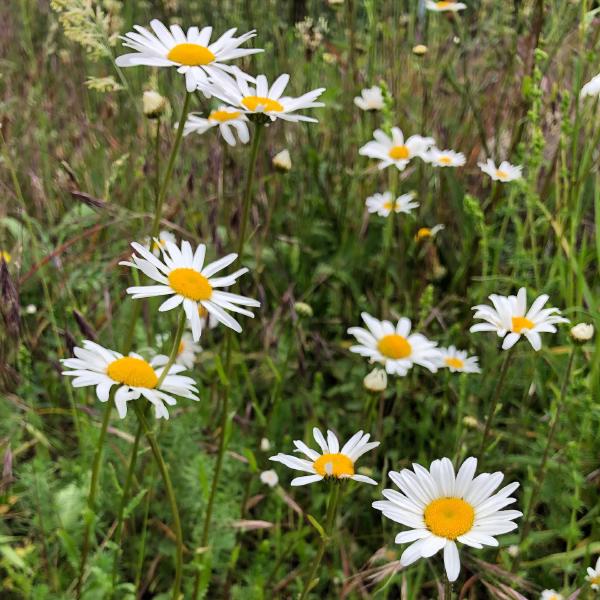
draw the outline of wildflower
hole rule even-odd
[[[232,131],[232,128],[236,130],[240,142],[244,144],[248,143],[250,136],[247,124],[248,120],[244,114],[237,110],[226,106],[221,106],[210,112],[206,119],[197,114],[191,113],[185,122],[183,135],[186,136],[193,132],[203,134],[214,127],[218,127],[219,131],[226,143],[232,146],[236,146],[236,139]]]
[[[184,366],[175,364],[171,366],[166,376],[160,381],[168,358],[163,355],[157,355],[149,363],[139,355],[134,353],[125,356],[86,339],[81,347],[74,347],[75,358],[60,360],[65,368],[73,370],[63,371],[63,375],[74,377],[72,384],[75,387],[95,386],[98,399],[102,402],[108,401],[111,388],[115,385],[119,385],[113,398],[120,418],[125,418],[127,411],[127,402],[143,396],[154,405],[156,418],[170,418],[166,405],[172,406],[177,403],[172,394],[193,400],[199,400],[196,387],[193,379],[178,374],[185,370]]]
[[[555,323],[568,323],[568,319],[561,317],[559,309],[555,308],[542,309],[549,297],[546,293],[538,297],[527,312],[526,288],[521,287],[516,296],[502,296],[495,294],[488,296],[494,306],[478,305],[471,308],[475,311],[474,319],[482,319],[484,323],[477,323],[470,328],[470,332],[489,331],[495,331],[499,337],[504,338],[502,349],[508,351],[524,334],[536,352],[541,349],[541,340],[540,333],[547,332],[556,333]]]
[[[388,374],[403,376],[416,364],[424,367],[436,373],[439,351],[436,347],[437,343],[429,341],[426,337],[419,333],[411,333],[411,321],[405,317],[400,318],[395,327],[390,321],[379,321],[364,311],[361,316],[368,329],[357,327],[350,327],[347,332],[355,337],[359,344],[350,347],[350,351],[369,358],[373,362],[381,363]]]
[[[504,161],[497,167],[496,167],[494,162],[489,158],[486,163],[477,163],[481,170],[481,171],[487,174],[495,181],[499,181],[504,183],[516,180],[522,178],[522,166],[516,166]]]
[[[440,348],[439,360],[438,365],[441,368],[447,368],[452,372],[475,373],[480,373],[481,370],[478,364],[478,357],[476,356],[468,357],[468,353],[466,351],[458,350],[453,345],[447,348]]]
[[[11,262],[12,257],[10,253],[4,250],[0,250],[0,260],[6,262],[4,263],[8,264]]]
[[[366,199],[366,205],[369,213],[376,213],[380,216],[388,217],[391,212],[409,214],[415,208],[419,206],[419,203],[414,201],[414,194],[410,193],[404,194],[394,200],[391,192],[387,191],[382,194],[378,193],[371,196]]]
[[[239,46],[256,35],[255,31],[251,31],[238,37],[234,37],[237,28],[230,29],[214,42],[210,43],[212,27],[205,27],[201,30],[196,27],[190,27],[186,34],[179,25],[174,24],[167,28],[160,20],[153,19],[150,24],[153,32],[138,25],[134,25],[135,30],[121,37],[125,46],[134,50],[135,52],[119,56],[115,63],[120,67],[129,67],[143,65],[158,67],[176,66],[179,73],[185,75],[187,92],[193,92],[201,84],[208,85],[210,80],[216,73],[229,72],[246,79],[253,79],[238,68],[225,64],[228,61],[263,51],[259,49],[240,49]]]
[[[272,159],[272,163],[274,167],[278,170],[282,172],[287,172],[291,170],[292,164],[290,154],[288,150],[284,149],[275,155]]]
[[[156,257],[140,244],[133,242],[132,246],[140,255],[132,254],[132,262],[124,261],[120,264],[138,269],[161,285],[134,286],[127,289],[127,293],[132,295],[134,299],[167,295],[171,296],[159,308],[160,312],[171,310],[182,305],[192,329],[193,341],[199,341],[203,325],[198,307],[203,307],[220,322],[239,333],[243,330],[238,323],[226,310],[254,318],[254,313],[240,306],[259,307],[260,303],[256,300],[217,289],[233,285],[238,278],[247,272],[247,268],[240,269],[229,275],[215,278],[211,277],[228,266],[237,259],[237,254],[233,253],[205,266],[206,245],[200,244],[193,253],[190,242],[183,241],[180,247],[168,241],[163,252],[163,261]]]
[[[547,589],[542,591],[540,598],[540,600],[564,600],[564,599],[563,595],[559,593],[552,589]]]
[[[431,0],[426,0],[426,8],[431,11],[438,12],[448,12],[446,11],[457,12],[463,10],[467,8],[466,4],[452,0],[441,0],[437,1]]]
[[[419,45],[415,45],[412,49],[413,54],[418,55],[416,56],[421,56],[425,55],[428,51],[428,47],[427,46],[422,44],[417,44]]]
[[[570,330],[570,334],[572,338],[575,342],[580,343],[586,342],[592,339],[594,335],[594,326],[591,324],[581,322],[577,324]]]
[[[26,314],[32,315],[36,313],[37,313],[37,309],[36,305],[32,304],[28,304],[25,309]]]
[[[295,456],[280,453],[269,458],[273,461],[279,462],[293,469],[310,473],[310,475],[294,478],[291,483],[292,486],[299,486],[320,481],[326,478],[345,479],[349,478],[361,482],[377,485],[376,481],[366,476],[355,473],[354,464],[358,458],[367,452],[379,446],[379,442],[369,442],[370,434],[363,434],[363,430],[358,432],[340,449],[338,439],[332,431],[327,430],[327,440],[319,429],[315,427],[313,431],[314,439],[321,448],[322,454],[310,448],[303,442],[299,440],[294,441],[295,449],[307,456],[310,460],[302,459]]]
[[[364,387],[369,391],[374,392],[379,392],[384,391],[387,387],[387,374],[385,370],[380,368],[375,368],[369,373],[364,377],[363,382]]]
[[[192,369],[196,360],[196,356],[202,351],[202,347],[198,344],[194,342],[192,335],[188,332],[184,332],[181,339],[177,353],[176,363],[181,365],[188,369]]]
[[[415,241],[421,241],[428,238],[433,238],[441,231],[446,227],[442,224],[438,224],[431,228],[425,227],[419,228],[415,236]]]
[[[478,459],[471,457],[464,461],[456,475],[451,461],[447,458],[432,461],[429,470],[417,464],[413,464],[413,470],[404,469],[400,472],[390,472],[389,476],[400,489],[401,493],[391,489],[383,490],[386,500],[373,502],[373,507],[382,511],[384,516],[411,529],[398,534],[394,540],[398,544],[413,542],[404,551],[400,559],[402,566],[408,566],[420,558],[429,558],[443,548],[445,569],[449,580],[456,581],[460,571],[460,561],[457,542],[480,550],[484,546],[498,546],[495,536],[511,531],[517,527],[513,520],[523,515],[517,510],[500,510],[516,500],[509,496],[518,488],[518,483],[509,484],[493,495],[505,476],[501,472],[483,473],[474,478]]]
[[[373,135],[375,140],[369,142],[359,149],[359,154],[365,156],[380,160],[379,169],[384,169],[394,164],[400,171],[404,170],[412,158],[417,157],[427,160],[427,154],[431,146],[435,145],[435,139],[414,135],[410,137],[405,141],[403,133],[398,127],[393,127],[391,137],[378,128]]]
[[[151,242],[150,238],[146,238],[144,245],[145,248],[148,249],[152,246],[152,252],[156,257],[160,256],[162,249],[165,248],[167,242],[176,243],[176,237],[169,231],[164,230],[159,232],[158,238]]]
[[[429,162],[433,165],[439,167],[459,167],[464,165],[466,161],[464,154],[456,152],[452,150],[440,150],[434,147],[429,152],[427,162]]]
[[[144,115],[150,119],[156,119],[164,113],[167,105],[167,99],[155,91],[144,91],[142,101]]]
[[[260,449],[265,452],[269,450],[270,450],[271,445],[269,440],[268,439],[263,437],[260,442]]]
[[[600,557],[596,560],[595,568],[589,567],[587,569],[587,573],[586,580],[590,585],[592,589],[596,591],[600,591]]]
[[[382,91],[379,86],[374,86],[370,88],[366,88],[361,91],[361,95],[354,98],[354,104],[363,111],[378,111],[383,109],[384,105],[384,100]]]
[[[511,544],[513,545],[508,546],[507,551],[510,557],[515,558],[519,555],[519,546],[515,544]]]
[[[583,86],[580,92],[580,97],[596,96],[600,95],[600,74],[598,74]]]
[[[267,485],[272,488],[276,487],[279,481],[278,475],[275,470],[267,470],[260,473],[260,480],[263,484]]]

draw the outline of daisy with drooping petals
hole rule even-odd
[[[310,473],[310,475],[294,478],[291,483],[292,486],[300,486],[330,478],[341,479],[352,479],[356,481],[377,485],[376,481],[366,476],[355,473],[354,465],[357,459],[367,452],[379,446],[380,442],[369,442],[370,434],[363,434],[363,430],[358,432],[340,449],[339,441],[335,434],[328,430],[326,439],[316,426],[313,430],[313,437],[321,449],[322,454],[310,448],[303,442],[299,440],[294,441],[296,451],[304,454],[309,460],[281,453],[271,457],[269,460],[282,463],[290,468]]]
[[[193,368],[197,355],[202,352],[202,347],[194,341],[190,332],[185,332],[182,336],[178,350],[176,360],[175,362],[183,366],[188,370]]]
[[[159,232],[158,238],[154,240],[151,245],[150,238],[146,238],[144,245],[145,248],[148,249],[152,246],[152,252],[156,257],[160,256],[161,251],[165,246],[167,241],[173,243],[177,242],[175,236],[169,231],[164,230]]]
[[[394,540],[397,544],[412,543],[404,551],[400,559],[402,566],[408,566],[421,558],[428,558],[443,549],[445,568],[449,581],[456,581],[460,571],[460,559],[456,542],[478,549],[484,546],[499,546],[495,536],[512,531],[518,526],[512,521],[523,514],[515,510],[501,510],[516,501],[511,495],[518,487],[519,483],[512,483],[493,494],[505,476],[501,473],[483,473],[474,478],[478,459],[471,457],[464,461],[456,475],[451,461],[447,457],[433,461],[429,470],[417,464],[413,464],[413,470],[404,469],[400,472],[389,472],[390,479],[400,488],[400,493],[390,488],[382,491],[386,500],[373,502],[373,507],[381,511],[384,516],[409,528],[409,531],[399,533]]]
[[[282,95],[289,81],[290,76],[286,73],[279,76],[270,87],[265,75],[257,75],[256,80],[256,87],[251,87],[241,76],[231,77],[222,72],[212,78],[214,85],[210,87],[211,93],[215,96],[235,107],[247,115],[265,115],[272,121],[279,119],[294,122],[302,121],[307,122],[318,122],[317,119],[296,113],[296,111],[312,108],[323,107],[324,103],[315,101],[326,89],[320,87],[297,98]]]
[[[440,150],[434,147],[428,152],[427,161],[434,166],[441,167],[458,167],[462,166],[467,162],[463,153],[458,153],[452,150]]]
[[[198,390],[193,379],[178,374],[185,370],[184,366],[175,364],[171,366],[166,376],[158,383],[169,358],[163,355],[157,355],[149,362],[137,354],[131,353],[127,356],[101,346],[94,342],[87,340],[83,342],[83,348],[74,347],[75,358],[61,359],[62,364],[70,371],[63,371],[63,375],[74,377],[72,384],[75,387],[95,386],[98,399],[102,402],[108,401],[111,388],[115,385],[119,386],[114,395],[115,405],[121,419],[126,417],[127,409],[127,402],[143,397],[154,405],[156,418],[170,418],[165,404],[171,406],[175,405],[176,401],[171,394],[198,401]]]
[[[247,124],[247,118],[239,111],[227,106],[220,106],[218,109],[211,111],[207,118],[204,118],[199,115],[193,113],[188,116],[184,126],[183,136],[186,136],[193,132],[202,134],[217,126],[223,138],[230,146],[236,146],[236,139],[232,131],[232,128],[236,130],[240,142],[244,144],[248,143],[250,136]]]
[[[467,5],[463,3],[452,0],[440,0],[436,1],[432,0],[426,0],[426,6],[427,10],[438,12],[457,12],[466,9]]]
[[[411,321],[405,317],[400,318],[396,326],[387,320],[379,321],[364,311],[361,316],[368,329],[357,327],[350,327],[347,332],[355,337],[359,344],[350,347],[350,351],[369,358],[371,362],[377,362],[383,364],[388,374],[403,376],[416,364],[424,367],[436,373],[439,354],[437,343],[429,340],[421,334],[417,333],[411,334]]]
[[[495,181],[499,181],[503,183],[509,182],[520,179],[522,176],[522,166],[516,166],[511,164],[506,161],[502,161],[498,167],[496,167],[494,161],[488,159],[485,163],[481,162],[477,164],[480,167],[481,171],[487,174]]]
[[[427,227],[420,227],[415,235],[415,241],[421,241],[429,238],[433,238],[441,231],[446,227],[442,224],[437,224],[431,228]]]
[[[448,368],[450,372],[475,373],[480,373],[481,370],[478,364],[478,357],[476,356],[469,357],[467,351],[458,350],[453,345],[446,348],[440,348],[439,362],[438,365],[441,368]]]
[[[132,267],[140,270],[161,285],[133,286],[126,290],[135,299],[167,295],[171,296],[158,308],[161,312],[173,309],[182,304],[187,318],[191,325],[194,342],[199,340],[202,329],[202,321],[198,307],[203,307],[220,322],[239,333],[242,329],[238,322],[226,311],[242,314],[253,318],[254,314],[241,306],[259,307],[260,303],[253,299],[217,289],[232,286],[239,277],[247,272],[247,268],[240,269],[229,275],[216,277],[211,277],[237,260],[237,254],[233,253],[205,266],[206,245],[200,244],[194,253],[189,242],[183,241],[180,247],[168,241],[162,253],[162,260],[156,257],[141,245],[134,242],[131,245],[140,256],[132,254],[132,262],[124,261],[118,264]]]
[[[540,600],[564,600],[564,599],[563,595],[557,592],[553,589],[547,589],[542,591],[540,598]]]
[[[205,27],[201,30],[196,27],[190,27],[185,34],[179,25],[174,24],[168,28],[158,20],[154,19],[150,24],[153,32],[138,25],[134,25],[135,30],[121,37],[124,41],[124,45],[136,51],[117,57],[116,64],[120,67],[129,67],[141,65],[160,67],[176,66],[179,73],[185,74],[187,91],[192,92],[203,84],[203,91],[209,91],[209,78],[220,72],[235,73],[238,77],[253,80],[237,67],[225,64],[226,61],[261,52],[263,49],[240,49],[239,46],[256,35],[255,31],[251,31],[238,37],[234,37],[237,28],[230,29],[211,44],[212,27]]]
[[[366,88],[361,91],[361,95],[354,98],[354,104],[363,111],[377,111],[383,109],[384,105],[384,100],[381,88],[378,86],[374,86],[370,88]]]
[[[596,96],[600,95],[600,74],[598,74],[583,86],[580,92],[580,97]]]
[[[410,193],[401,195],[394,200],[391,192],[387,191],[383,193],[377,193],[371,196],[366,199],[366,205],[369,213],[377,213],[379,216],[388,217],[392,212],[409,214],[415,208],[419,206],[418,202],[414,201],[414,194]]]
[[[474,319],[482,319],[484,323],[477,323],[470,328],[470,332],[489,331],[495,331],[499,337],[504,338],[502,346],[503,351],[509,349],[524,335],[531,344],[535,351],[539,351],[541,347],[541,333],[545,332],[556,333],[555,324],[570,322],[565,318],[560,316],[560,310],[556,308],[542,308],[550,297],[545,294],[538,296],[527,312],[527,302],[526,289],[522,286],[516,296],[512,295],[507,297],[495,294],[488,296],[494,306],[484,305],[477,305],[471,308],[475,311]]]
[[[592,589],[596,591],[600,591],[600,557],[596,560],[595,568],[589,567],[587,569],[587,573],[586,580],[590,585]]]
[[[391,131],[391,138],[383,131],[379,129],[375,130],[373,134],[374,140],[367,143],[359,149],[359,154],[365,156],[379,160],[379,169],[384,169],[394,164],[401,171],[405,169],[412,158],[419,157],[424,160],[427,160],[429,149],[435,144],[435,140],[430,137],[423,137],[419,135],[414,135],[405,140],[403,133],[399,127],[393,127]]]

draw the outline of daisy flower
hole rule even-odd
[[[324,92],[326,88],[319,88],[296,98],[282,95],[289,81],[290,76],[286,73],[279,76],[270,87],[265,75],[257,75],[256,80],[256,87],[251,87],[239,74],[234,78],[222,73],[212,77],[214,85],[209,88],[210,92],[215,96],[237,108],[242,112],[249,115],[265,115],[272,121],[279,119],[294,122],[302,121],[307,122],[318,122],[317,119],[296,113],[295,111],[326,106],[321,102],[316,102],[317,98]]]
[[[590,585],[592,589],[596,591],[600,591],[600,557],[596,560],[595,568],[589,567],[587,569],[587,573],[586,580]]]
[[[394,200],[391,192],[387,191],[382,194],[378,193],[371,196],[366,199],[366,205],[369,213],[376,213],[380,216],[387,217],[392,212],[409,214],[415,208],[419,206],[419,203],[414,201],[414,194],[410,193],[401,195]]]
[[[313,435],[322,452],[321,454],[310,448],[303,442],[299,440],[294,440],[295,450],[305,455],[309,460],[292,455],[279,453],[275,456],[269,457],[271,461],[279,462],[290,468],[310,473],[310,475],[294,478],[291,483],[292,487],[309,484],[329,478],[342,479],[350,478],[356,481],[377,485],[376,481],[364,475],[356,474],[354,466],[357,459],[367,452],[379,446],[379,442],[369,442],[370,434],[363,434],[363,430],[358,432],[340,449],[338,438],[332,431],[328,430],[326,439],[316,426],[313,430]]]
[[[212,27],[205,27],[201,30],[197,27],[190,27],[185,34],[179,25],[175,24],[167,28],[160,20],[153,19],[150,24],[152,31],[138,25],[134,25],[134,30],[121,37],[125,46],[134,50],[134,52],[119,56],[116,60],[117,67],[129,67],[141,65],[160,67],[176,66],[179,73],[185,75],[187,92],[193,92],[200,84],[206,86],[216,73],[228,72],[245,79],[253,79],[238,68],[224,62],[263,51],[260,49],[240,49],[239,46],[256,35],[255,31],[251,31],[238,37],[234,37],[237,28],[230,29],[211,44]]]
[[[457,12],[466,9],[467,5],[463,3],[452,0],[441,0],[437,1],[431,0],[426,0],[426,6],[427,10],[438,12],[448,12],[446,11]]]
[[[158,238],[151,242],[150,237],[146,238],[144,245],[145,249],[150,249],[152,246],[152,252],[156,257],[160,256],[162,250],[165,246],[167,242],[176,243],[176,239],[174,235],[170,232],[164,230],[159,232]]]
[[[439,167],[458,167],[462,166],[467,162],[463,153],[458,153],[452,150],[440,150],[434,147],[429,151],[427,161],[433,165]]]
[[[133,286],[126,290],[135,299],[167,295],[171,296],[159,308],[160,312],[167,311],[182,305],[192,329],[193,340],[198,342],[202,329],[202,322],[198,307],[203,307],[220,322],[239,333],[243,330],[239,324],[227,311],[254,317],[254,313],[240,306],[259,307],[260,303],[253,299],[217,289],[233,285],[238,278],[247,272],[247,268],[240,269],[229,275],[215,278],[211,277],[235,261],[238,255],[233,253],[205,266],[206,245],[200,244],[194,253],[189,242],[183,241],[180,247],[168,241],[162,251],[162,260],[156,257],[141,245],[133,241],[131,245],[140,256],[132,254],[132,262],[124,261],[118,264],[132,267],[140,270],[161,285]]]
[[[350,351],[369,358],[371,362],[377,362],[383,364],[387,373],[405,376],[410,368],[418,364],[436,373],[439,354],[436,342],[429,341],[426,337],[418,333],[411,334],[411,321],[405,317],[400,318],[395,327],[390,321],[379,321],[364,311],[361,316],[368,329],[357,327],[350,327],[347,332],[355,337],[359,344],[350,347]]]
[[[495,536],[512,531],[518,526],[512,521],[523,514],[515,510],[501,510],[516,501],[511,495],[518,487],[519,483],[511,483],[493,495],[505,476],[501,472],[483,473],[474,478],[478,459],[471,457],[464,461],[456,475],[451,461],[447,457],[433,461],[429,470],[417,464],[413,464],[413,470],[404,469],[400,472],[389,472],[390,479],[400,490],[387,489],[382,492],[386,500],[373,502],[373,507],[381,511],[384,516],[411,529],[398,534],[395,539],[397,544],[412,543],[404,551],[400,559],[402,566],[408,566],[420,558],[428,558],[443,549],[445,569],[449,580],[456,581],[460,571],[460,561],[457,542],[480,550],[484,546],[499,546]]]
[[[447,348],[440,348],[440,353],[438,366],[441,368],[448,368],[451,372],[476,373],[480,373],[481,370],[478,364],[478,357],[476,356],[469,357],[467,351],[458,350],[453,345]]]
[[[564,600],[564,599],[563,595],[557,592],[553,589],[547,589],[542,591],[540,598],[540,600]]]
[[[540,333],[547,332],[556,333],[555,323],[568,323],[569,320],[560,316],[560,310],[556,308],[542,308],[546,303],[549,297],[546,293],[538,297],[527,312],[527,304],[526,289],[522,286],[516,296],[512,295],[507,297],[495,294],[488,296],[494,306],[484,305],[477,305],[471,308],[475,311],[474,319],[480,319],[485,322],[475,324],[470,328],[470,332],[489,331],[495,331],[499,337],[505,338],[502,345],[503,350],[509,349],[524,335],[537,352],[541,347],[541,340]]]
[[[600,95],[600,74],[598,74],[583,86],[580,92],[580,97],[595,96]]]
[[[190,114],[185,121],[183,135],[186,136],[193,132],[203,134],[214,127],[218,127],[223,139],[231,146],[236,146],[236,139],[232,131],[232,127],[236,131],[240,142],[244,144],[248,143],[250,136],[247,124],[247,118],[239,111],[227,106],[222,106],[210,112],[206,119],[197,114]]]
[[[182,336],[178,350],[176,360],[175,362],[183,366],[188,370],[192,369],[196,360],[196,356],[202,351],[202,347],[194,341],[190,332],[185,332]]]
[[[516,166],[504,161],[497,167],[496,167],[494,162],[489,158],[485,163],[481,162],[477,164],[480,167],[481,171],[487,174],[495,181],[499,181],[504,183],[516,180],[522,178],[522,166]]]
[[[446,228],[443,224],[437,224],[431,228],[423,227],[419,228],[415,236],[415,241],[422,241],[423,239],[432,238],[434,237],[441,231]]]
[[[427,160],[429,148],[435,144],[435,140],[430,137],[423,137],[419,135],[414,135],[405,140],[403,133],[399,127],[393,127],[391,137],[379,129],[375,130],[373,134],[374,140],[367,143],[359,149],[359,154],[365,156],[380,160],[379,169],[384,169],[394,164],[400,171],[404,170],[412,158],[417,157]]]
[[[120,418],[125,418],[127,411],[127,402],[143,397],[154,405],[156,418],[170,418],[165,404],[171,406],[176,405],[175,395],[194,400],[199,400],[196,387],[193,379],[178,374],[185,370],[184,366],[175,364],[171,366],[166,376],[159,382],[168,359],[165,355],[157,355],[149,362],[133,352],[126,356],[86,339],[82,347],[74,347],[75,358],[61,360],[64,367],[71,370],[63,371],[63,375],[74,377],[72,384],[75,387],[95,386],[98,399],[102,402],[108,401],[111,388],[115,385],[119,386],[114,395],[115,404]]]
[[[361,95],[354,98],[354,104],[363,111],[376,111],[381,110],[384,106],[384,100],[381,88],[378,86],[374,86],[370,88],[366,88],[361,91]]]

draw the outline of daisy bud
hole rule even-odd
[[[150,119],[157,119],[165,112],[167,104],[166,98],[154,91],[145,91],[143,94],[143,111],[145,116]]]
[[[292,164],[290,154],[288,150],[284,149],[278,153],[273,157],[272,162],[273,166],[278,170],[282,172],[287,172],[291,170]]]
[[[363,380],[364,387],[369,391],[374,392],[379,392],[384,391],[387,387],[387,374],[385,370],[379,368],[375,368],[368,374],[367,374]]]
[[[594,335],[594,328],[592,324],[584,323],[583,322],[576,325],[570,330],[570,334],[572,338],[575,343],[583,343],[591,340]]]
[[[519,549],[518,545],[510,545],[507,549],[508,555],[514,558],[518,556],[519,554]]]
[[[270,441],[266,438],[263,437],[260,442],[260,449],[265,452],[270,450],[271,446]]]
[[[427,46],[422,44],[417,44],[419,45],[414,46],[412,50],[413,54],[420,56],[424,55],[428,52],[428,48]]]
[[[294,309],[299,316],[308,317],[313,317],[313,311],[312,307],[308,304],[303,302],[296,302],[294,305]]]
[[[477,428],[479,424],[476,418],[468,415],[463,418],[463,424],[468,427],[473,428]]]
[[[273,470],[267,470],[260,473],[260,479],[263,484],[267,485],[273,489],[278,483],[278,477],[277,473]]]
[[[37,307],[33,304],[29,304],[25,309],[26,314],[27,314],[31,315],[36,313],[37,311]]]

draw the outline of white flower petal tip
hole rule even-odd
[[[514,181],[522,178],[522,166],[518,165],[513,165],[506,161],[502,161],[497,168],[495,164],[490,158],[485,163],[481,162],[478,165],[482,172],[483,172],[490,176],[493,181],[497,181],[503,183]]]
[[[384,99],[382,91],[379,86],[374,86],[370,88],[366,88],[361,91],[361,95],[354,98],[354,104],[360,109],[364,111],[381,111],[384,107]]]

